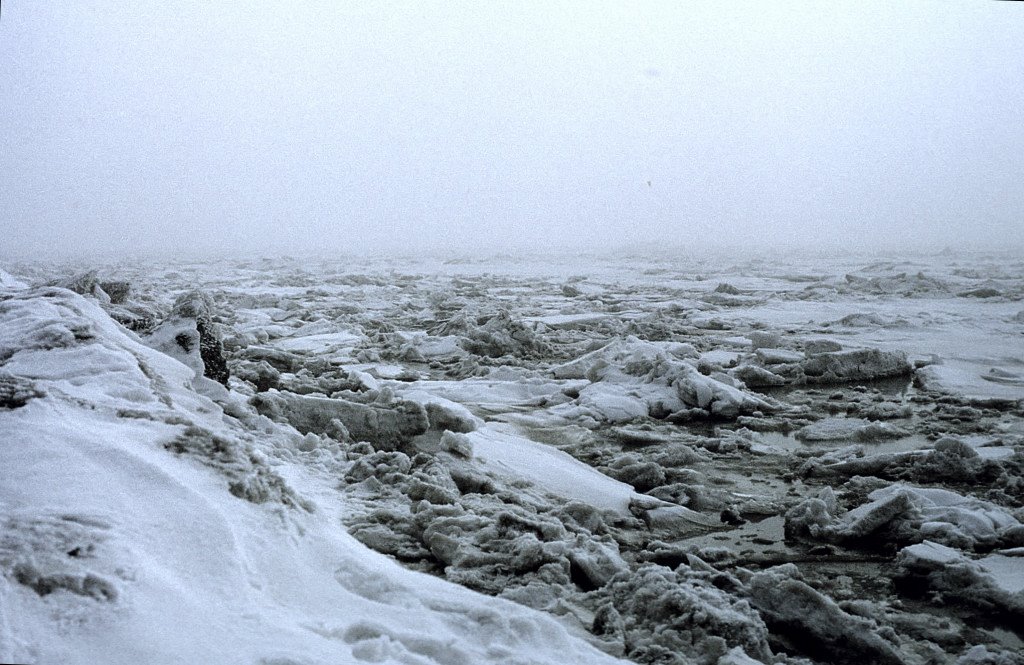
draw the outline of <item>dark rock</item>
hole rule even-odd
[[[131,293],[131,286],[129,282],[125,281],[103,281],[98,284],[108,296],[111,304],[119,305],[126,302]]]
[[[193,319],[199,335],[199,350],[204,366],[204,376],[227,386],[230,374],[225,357],[220,331],[212,319],[215,305],[211,297],[203,292],[197,290],[183,294],[176,300],[172,309],[172,314],[179,317]],[[191,350],[186,348],[186,353]]]
[[[58,281],[55,285],[72,291],[81,295],[94,295],[99,284],[96,270],[89,270]]]
[[[25,405],[32,399],[45,396],[44,392],[27,379],[6,373],[0,372],[0,408],[14,409]]]
[[[956,294],[960,297],[966,297],[985,298],[998,297],[1003,294],[995,288],[987,287],[978,288],[969,290]]]
[[[743,524],[747,521],[737,512],[735,508],[730,507],[723,510],[720,515],[720,520],[724,523],[733,526],[738,526]]]
[[[135,303],[128,305],[112,305],[104,308],[110,317],[129,330],[139,333],[149,333],[155,326],[160,317],[156,311],[146,306]]]

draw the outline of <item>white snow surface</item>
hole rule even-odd
[[[973,371],[953,366],[939,365],[932,365],[917,370],[916,377],[919,384],[926,389],[949,394],[960,395],[972,400],[981,402],[993,398],[1016,400],[1024,399],[1024,379],[1020,382],[1008,381],[1004,374],[1016,375],[996,367],[990,367],[987,372]]]
[[[1010,594],[1024,594],[1024,562],[1018,557],[1011,557],[998,553],[994,553],[982,558],[977,561],[992,577],[997,587]]]
[[[0,661],[51,663],[439,663],[617,663],[547,615],[405,569],[349,538],[340,523],[345,507],[331,485],[296,460],[292,435],[262,418],[248,426],[262,428],[258,437],[190,387],[194,370],[144,345],[109,319],[96,304],[63,289],[20,291],[0,303],[0,359],[6,372],[31,380],[46,394],[19,408],[0,410],[0,520]],[[193,457],[175,454],[163,447],[190,427],[207,430],[226,440],[254,445],[253,459],[266,461],[314,510],[275,503],[254,504],[232,495],[222,474]],[[52,592],[41,593],[18,581],[18,571],[31,569],[60,582]],[[501,442],[500,432],[487,432],[482,453],[493,457]]]
[[[1024,598],[1024,562],[1019,558],[996,553],[974,560],[961,551],[927,540],[921,543],[904,548],[900,553],[900,558],[904,561],[935,568],[943,568],[959,564],[974,572],[976,577],[981,578],[995,589],[1011,596],[1018,595]]]
[[[20,289],[27,288],[27,284],[21,280],[7,272],[1,269],[0,270],[0,288],[5,289]]]

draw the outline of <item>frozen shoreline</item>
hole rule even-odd
[[[639,269],[620,259],[554,267],[533,262],[316,264],[271,260],[103,269],[92,283],[41,263],[0,279],[0,428],[9,433],[0,485],[0,659],[81,662],[171,661],[184,656],[228,662],[599,662],[619,657],[650,663],[671,652],[682,662],[840,662],[850,654],[822,627],[857,616],[866,648],[882,660],[953,663],[972,648],[1024,649],[1020,634],[971,627],[971,616],[990,593],[1011,626],[1022,595],[1013,572],[1024,567],[1024,461],[1024,280],[1019,259],[917,258],[868,264],[652,261]],[[945,599],[937,626],[901,606],[900,590],[924,584]],[[943,562],[975,571],[977,589],[963,607],[935,567]],[[180,296],[199,285],[209,294],[206,312],[183,311]],[[881,389],[871,381],[893,375],[917,385],[909,395]],[[222,353],[231,377],[203,377],[210,357]],[[111,279],[132,285],[122,303],[102,289]],[[791,616],[778,605],[799,600],[816,608],[806,616]],[[61,280],[85,296],[40,284]],[[760,392],[747,387],[755,381],[782,387]],[[904,578],[885,571],[898,560]],[[333,418],[314,413],[331,402]]]

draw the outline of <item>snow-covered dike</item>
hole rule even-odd
[[[328,483],[297,462],[297,433],[253,414],[239,421],[192,388],[194,370],[150,348],[107,316],[95,302],[61,288],[0,291],[0,380],[5,386],[0,424],[0,661],[45,663],[261,663],[267,665],[372,662],[459,664],[488,663],[617,663],[549,615],[406,569],[348,537],[340,522],[346,507]]]

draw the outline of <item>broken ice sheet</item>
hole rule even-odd
[[[115,303],[62,290],[6,297],[0,356],[16,399],[0,415],[23,436],[20,451],[100,454],[104,464],[83,461],[75,474],[42,464],[4,484],[6,497],[38,496],[57,507],[87,500],[105,515],[119,515],[87,486],[134,487],[105,497],[141,516],[139,521],[108,520],[111,535],[67,545],[31,540],[6,564],[3,582],[20,600],[19,640],[82,646],[47,623],[46,610],[103,607],[130,617],[109,639],[137,642],[148,657],[174,643],[172,637],[141,639],[149,611],[182,619],[203,649],[217,651],[209,630],[228,635],[222,647],[263,659],[273,650],[248,625],[227,622],[246,603],[260,634],[274,634],[292,659],[425,658],[428,651],[478,663],[510,660],[600,662],[601,652],[642,662],[851,662],[870,650],[877,658],[917,663],[1000,657],[1018,646],[1010,628],[975,626],[985,603],[956,604],[951,580],[967,574],[979,599],[1007,596],[1024,541],[1021,518],[1021,389],[1012,382],[1016,304],[1006,299],[1024,288],[1012,271],[1000,273],[1000,299],[959,297],[971,280],[926,257],[915,271],[814,262],[749,268],[727,263],[690,267],[655,258],[647,275],[622,262],[592,262],[585,279],[569,281],[576,271],[526,259],[444,265],[419,256],[400,273],[390,264],[265,262],[258,271],[225,262],[195,268],[144,266],[96,277],[95,284],[126,282]],[[149,312],[144,334],[166,324],[177,298],[208,279],[230,378],[222,393],[203,388],[203,355],[159,354],[107,317],[136,326],[126,312]],[[913,546],[947,546],[957,557],[945,575],[912,562]],[[188,528],[204,533],[213,554],[189,559]],[[35,529],[57,513],[30,508],[14,532]],[[829,622],[858,629],[865,643],[833,638]],[[952,376],[947,367],[977,378],[966,387],[931,380]],[[154,569],[200,602],[151,582]],[[176,603],[210,619],[209,629],[183,618]],[[705,297],[719,283],[733,286],[716,304]],[[795,604],[808,610],[796,617],[781,606]],[[921,618],[926,610],[941,618],[933,627]]]

